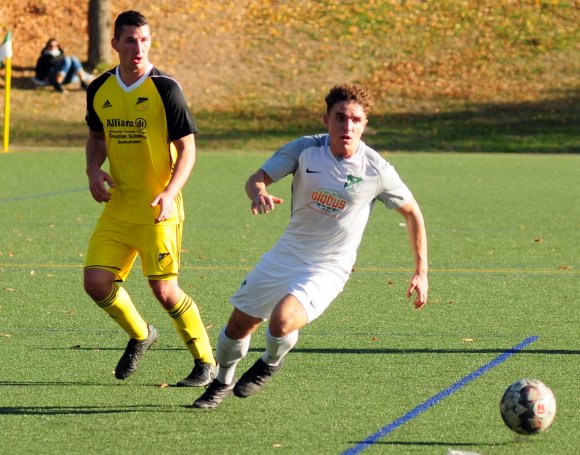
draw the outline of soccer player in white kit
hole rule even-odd
[[[285,356],[297,343],[299,329],[319,317],[342,290],[349,277],[356,259],[356,254],[373,205],[377,201],[399,212],[405,218],[414,259],[415,268],[407,293],[409,297],[415,292],[414,306],[419,309],[426,304],[428,288],[427,237],[422,213],[412,194],[391,165],[376,152],[361,141],[372,105],[371,99],[367,92],[352,83],[333,87],[325,98],[327,111],[323,118],[328,134],[302,137],[289,143],[277,151],[248,180],[245,187],[254,214],[266,214],[283,201],[267,192],[267,185],[293,174],[291,218],[285,232],[271,250],[263,255],[260,262],[247,276],[231,299],[234,309],[226,326],[220,331],[215,358],[219,366],[217,376],[205,391],[192,405],[197,408],[215,408],[231,393],[241,398],[255,395],[281,367]],[[236,366],[249,350],[251,336],[264,320],[269,320],[266,335],[266,350],[260,359],[235,382],[234,378]]]

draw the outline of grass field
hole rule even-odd
[[[200,127],[198,163],[185,192],[188,211],[182,255],[182,286],[198,303],[213,343],[231,308],[227,301],[245,275],[283,231],[289,216],[289,181],[273,187],[287,202],[268,217],[251,217],[242,184],[267,156],[254,151],[271,150],[297,135],[318,131],[324,96],[331,85],[348,80],[360,82],[372,92],[377,105],[367,132],[369,143],[379,151],[396,151],[388,156],[415,193],[426,215],[430,247],[430,305],[416,312],[404,296],[412,265],[405,231],[397,214],[375,209],[360,249],[356,269],[344,292],[322,318],[304,329],[281,374],[258,396],[244,400],[231,398],[214,412],[199,412],[188,407],[202,391],[169,387],[191,371],[191,359],[164,312],[154,300],[137,265],[125,285],[146,318],[158,327],[160,338],[135,375],[125,382],[116,381],[111,373],[126,344],[126,337],[82,290],[82,267],[86,244],[101,209],[88,195],[82,147],[86,139],[84,91],[72,90],[63,98],[48,90],[34,90],[30,81],[40,45],[54,34],[69,52],[84,58],[87,49],[86,20],[88,2],[45,0],[37,4],[6,0],[0,6],[0,35],[13,30],[14,50],[10,153],[0,155],[0,454],[343,454],[359,451],[378,454],[446,454],[449,449],[497,455],[578,454],[580,398],[576,389],[579,374],[580,190],[578,1],[477,2],[424,0],[367,2],[243,0],[142,2],[138,8],[152,20],[155,41],[151,56],[156,65],[179,79]],[[509,431],[499,417],[499,400],[506,386],[523,376],[541,379],[553,389],[559,405],[555,424],[544,434],[526,438]],[[265,344],[260,330],[240,370],[260,356]],[[532,336],[539,339],[499,363],[492,362]],[[444,399],[416,414],[417,407],[450,389]],[[117,0],[113,9],[133,9],[135,1]],[[402,424],[370,444],[363,443],[398,422]],[[477,379],[464,380],[491,364]],[[0,94],[5,89],[0,70]]]
[[[177,453],[210,454],[340,454],[357,447],[359,443],[529,337],[539,339],[372,444],[364,445],[364,453],[443,454],[452,449],[489,454],[577,454],[580,399],[576,390],[580,368],[578,290],[580,275],[580,155],[551,155],[398,153],[387,156],[414,191],[425,212],[430,240],[430,304],[419,312],[403,297],[412,265],[405,231],[397,214],[375,209],[359,252],[356,269],[346,288],[324,316],[304,330],[282,373],[258,396],[244,400],[231,398],[215,411],[205,412],[187,408],[201,391],[161,386],[172,384],[190,372],[191,361],[166,316],[151,295],[137,265],[126,285],[145,317],[159,328],[160,338],[135,375],[122,383],[111,374],[127,340],[118,327],[83,294],[81,279],[84,248],[101,207],[92,201],[86,187],[82,149],[0,154],[0,232],[0,454],[44,453],[98,454]],[[286,198],[286,204],[267,217],[252,217],[242,188],[244,180],[267,157],[261,154],[216,152],[201,154],[185,193],[188,212],[184,239],[182,286],[198,302],[213,342],[231,310],[227,300],[242,278],[281,233],[288,219],[290,182],[278,183],[273,192]],[[499,399],[510,382],[523,377],[540,378],[554,390],[559,405],[556,421],[545,434],[521,438],[507,429],[499,417]],[[241,368],[249,366],[264,350],[263,332],[258,333]]]

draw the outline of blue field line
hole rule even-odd
[[[87,191],[89,187],[83,187],[81,188],[77,188],[73,189],[63,190],[52,192],[28,195],[22,196],[18,196],[6,198],[0,198],[0,203],[19,201],[30,199],[36,199],[43,198],[65,194],[83,191]]]
[[[491,369],[497,366],[519,351],[525,348],[537,340],[539,336],[530,336],[519,344],[506,351],[488,363],[464,377],[446,389],[433,396],[404,415],[398,418],[367,438],[346,451],[342,452],[342,455],[351,455],[358,454],[398,428],[430,408]]]

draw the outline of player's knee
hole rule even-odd
[[[269,323],[269,329],[272,336],[277,337],[283,337],[294,331],[302,328],[308,321],[308,317],[305,311],[299,303],[292,301],[277,306],[272,313]]]
[[[167,307],[168,305],[173,306],[176,302],[171,299],[170,300],[170,295],[166,290],[152,287],[152,290],[155,297],[162,306]]]
[[[258,327],[262,321],[261,319],[252,317],[244,313],[237,309],[235,309],[227,323],[226,330],[226,335],[230,338],[239,340],[250,336]]]
[[[106,298],[112,291],[114,281],[114,277],[112,273],[94,269],[86,269],[84,275],[84,279],[83,283],[85,291],[93,300],[100,301]]]
[[[100,301],[104,299],[109,295],[112,290],[112,285],[108,285],[101,281],[90,280],[85,279],[84,283],[84,287],[85,291],[92,299],[96,301]]]
[[[269,326],[269,330],[271,335],[277,338],[280,338],[285,336],[297,329],[293,321],[282,319],[276,320],[271,320]]]
[[[168,281],[164,280],[150,280],[149,283],[153,293],[155,297],[163,307],[167,309],[171,309],[178,301],[182,295],[182,291],[179,287],[176,282],[172,280]]]

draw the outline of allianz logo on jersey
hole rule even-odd
[[[347,202],[341,194],[337,191],[332,189],[327,188],[324,188],[313,191],[311,195],[312,199],[316,204],[317,208],[323,212],[329,214],[333,214],[338,212],[342,210],[346,207]]]
[[[107,128],[116,128],[123,127],[132,128],[136,128],[142,131],[146,129],[147,124],[146,120],[142,118],[138,118],[134,120],[127,120],[116,118],[107,119]]]

